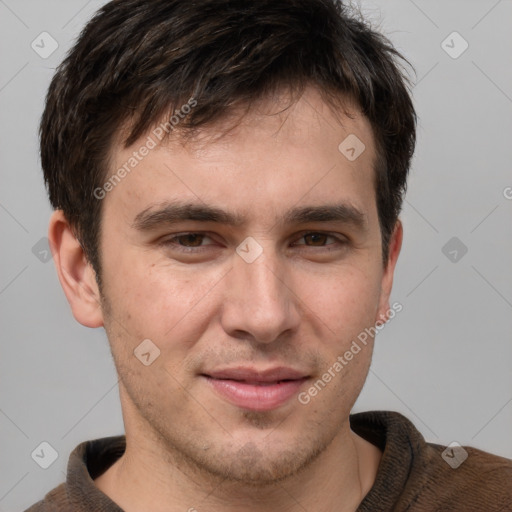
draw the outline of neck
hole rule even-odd
[[[233,512],[242,508],[250,512],[262,512],[271,509],[292,512],[308,510],[320,510],[342,512],[354,512],[373,484],[381,456],[380,450],[352,432],[348,425],[320,455],[298,474],[268,485],[253,486],[245,483],[223,480],[208,474],[176,453],[169,453],[156,439],[150,440],[146,432],[141,436],[136,429],[130,436],[127,430],[127,447],[122,457],[94,482],[98,488],[115,502],[126,512],[149,510],[153,512],[165,512],[214,510],[218,512]]]

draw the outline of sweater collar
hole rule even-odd
[[[411,490],[421,488],[426,478],[425,473],[417,468],[424,468],[428,461],[428,455],[424,438],[409,420],[397,412],[385,411],[373,411],[353,414],[349,417],[351,429],[357,434],[377,447],[383,452],[374,484],[359,506],[356,512],[375,512],[381,510],[393,510],[398,502],[408,491],[408,485],[414,480]],[[122,456],[126,447],[126,437],[121,435],[87,441],[78,445],[70,455],[67,470],[67,492],[70,503],[77,512],[92,510],[99,512],[124,512],[121,508],[95,486],[94,480],[104,472]],[[414,495],[407,498],[413,499]]]

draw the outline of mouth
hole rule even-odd
[[[282,367],[268,369],[259,371],[252,368],[239,368],[234,368],[214,371],[200,375],[211,387],[218,396],[235,406],[252,411],[267,411],[275,409],[283,405],[296,395],[309,377],[302,372]]]

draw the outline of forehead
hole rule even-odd
[[[159,141],[153,130],[125,149],[118,144],[113,147],[109,176],[114,176],[121,169],[128,169],[106,195],[104,208],[120,210],[133,220],[135,216],[152,205],[171,200],[205,203],[215,206],[228,205],[237,213],[269,218],[302,202],[310,204],[334,203],[343,200],[368,211],[375,200],[374,182],[375,148],[371,125],[353,103],[345,102],[351,117],[345,115],[341,110],[334,113],[315,90],[309,89],[297,102],[286,108],[287,102],[283,97],[261,101],[235,123],[230,119],[211,124],[199,130],[190,138],[181,138],[178,125],[166,140]]]

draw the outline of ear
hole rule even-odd
[[[377,314],[375,320],[376,324],[378,322],[382,323],[388,321],[390,308],[389,300],[392,288],[395,267],[400,253],[403,237],[403,229],[401,221],[397,220],[392,234],[390,238],[389,247],[389,254],[387,263],[382,277],[381,288],[381,292]]]
[[[103,317],[101,308],[100,295],[93,268],[88,261],[82,248],[75,236],[62,210],[56,210],[52,215],[50,221],[48,235],[53,258],[61,285],[69,303],[74,317],[80,323],[85,326],[94,328],[103,326]]]

